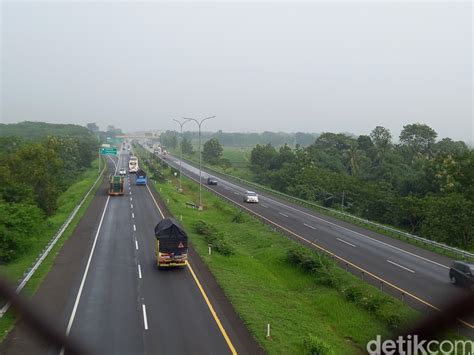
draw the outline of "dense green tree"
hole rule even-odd
[[[260,171],[264,171],[270,168],[271,162],[278,154],[275,148],[269,143],[265,145],[258,144],[251,151],[250,163],[254,169]]]
[[[425,217],[422,224],[421,233],[424,237],[442,242],[459,247],[468,248],[473,245],[474,231],[474,203],[466,199],[460,194],[453,193],[442,197],[430,197],[426,198],[425,207]]]
[[[0,263],[8,262],[15,259],[25,251],[32,240],[42,233],[47,223],[46,217],[55,213],[59,195],[69,187],[78,177],[81,171],[90,166],[98,151],[98,142],[94,135],[85,128],[74,125],[51,125],[35,122],[25,122],[20,124],[2,125],[8,132],[20,132],[22,138],[15,136],[0,136],[0,204]],[[54,133],[62,133],[57,135],[48,135],[48,126]]]
[[[177,135],[178,133],[174,131],[165,131],[167,132],[162,132],[159,139],[161,144],[166,147],[174,149],[177,148],[178,144]]]
[[[398,224],[403,227],[408,227],[410,233],[414,233],[418,232],[420,224],[421,224],[424,218],[424,201],[421,199],[412,195],[401,197],[397,198],[397,206],[399,215],[399,219]]]
[[[390,147],[392,143],[391,140],[392,140],[392,136],[389,129],[386,128],[381,126],[377,126],[370,132],[370,137],[372,141],[378,152],[379,152],[383,155]]]
[[[469,148],[468,147],[464,142],[460,141],[453,141],[452,139],[448,138],[443,138],[443,139],[435,144],[433,148],[435,153],[437,154],[450,155],[454,155],[458,156],[469,152]]]
[[[273,157],[271,161],[270,160],[271,169],[276,170],[274,169],[279,169],[285,164],[292,162],[295,156],[292,150],[289,146],[285,144],[281,147],[280,148],[277,155]]]
[[[409,158],[411,162],[418,157],[431,157],[433,152],[432,150],[437,136],[437,133],[431,128],[425,124],[416,123],[404,126],[399,138],[402,146],[406,147]]]
[[[352,144],[346,149],[345,153],[345,157],[347,169],[350,175],[354,175],[354,176],[358,175],[359,171],[360,164],[361,158],[360,150],[357,148],[356,144]]]
[[[193,147],[190,141],[190,140],[185,137],[184,136],[181,142],[181,148],[183,153],[186,154],[192,154],[193,152]]]
[[[211,164],[215,165],[219,163],[222,156],[223,150],[223,148],[219,141],[215,138],[211,138],[213,139],[208,140],[203,146],[202,156],[203,160]]]
[[[33,205],[20,203],[7,203],[0,199],[0,209],[3,213],[0,213],[0,263],[2,264],[13,260],[21,254],[25,252],[33,240],[44,231],[45,226],[44,221],[44,216],[40,209]]]

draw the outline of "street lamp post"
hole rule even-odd
[[[182,173],[182,153],[183,135],[183,125],[190,121],[186,120],[185,120],[182,122],[176,119],[172,119],[180,125],[181,132],[181,136],[180,153],[179,175],[179,192],[183,191],[182,190],[182,183],[181,179]]]
[[[183,117],[183,119],[188,120],[195,121],[199,128],[199,209],[202,209],[202,162],[201,141],[201,126],[203,122],[209,119],[217,117],[215,116],[211,116],[202,119],[199,121],[196,119]]]

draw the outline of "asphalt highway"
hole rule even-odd
[[[111,196],[106,203],[81,283],[77,292],[72,293],[69,303],[71,310],[67,312],[68,322],[68,334],[84,341],[88,349],[97,354],[230,354],[232,347],[232,341],[227,339],[218,325],[215,316],[211,313],[210,308],[189,268],[160,271],[156,268],[154,252],[155,242],[154,227],[163,218],[147,186],[135,186],[135,175],[126,175],[125,196]],[[122,167],[128,169],[128,152],[120,151],[118,162],[114,161],[117,170]],[[226,320],[222,318],[222,323],[226,325]]]
[[[451,284],[448,275],[451,259],[405,242],[388,237],[316,212],[284,200],[273,197],[258,191],[260,202],[256,204],[243,203],[243,195],[246,190],[256,190],[240,183],[236,184],[222,176],[218,176],[218,185],[206,186],[206,180],[210,174],[203,169],[202,180],[204,186],[219,195],[237,204],[242,208],[271,224],[302,243],[330,253],[343,264],[348,264],[348,269],[360,275],[363,273],[366,279],[376,285],[382,284],[382,289],[403,299],[419,309],[430,312],[434,312],[445,307],[448,303],[464,295],[466,291]],[[183,175],[199,180],[199,170],[183,160],[182,165]],[[165,161],[172,166],[179,170],[179,159],[168,154]],[[474,322],[471,318],[462,320],[462,324],[472,331]]]

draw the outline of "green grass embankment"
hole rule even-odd
[[[47,230],[36,238],[33,244],[29,248],[28,252],[13,262],[5,265],[0,265],[0,273],[16,285],[18,281],[31,266],[44,248],[66,220],[73,210],[80,202],[97,178],[98,170],[98,160],[93,162],[91,168],[83,172],[76,183],[70,186],[58,199],[58,208],[56,213],[52,216],[48,218],[48,226]],[[101,184],[101,179],[96,185],[63,234],[44,261],[36,271],[24,288],[22,292],[28,295],[33,294],[39,287],[41,283],[50,270],[54,262],[56,256],[65,242],[71,235],[93,199],[97,190]],[[10,309],[0,320],[0,340],[2,340],[19,317]]]

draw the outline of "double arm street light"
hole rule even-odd
[[[200,121],[196,119],[183,117],[183,119],[193,121],[198,125],[199,129],[199,209],[202,210],[202,184],[201,180],[202,172],[202,164],[201,139],[201,126],[204,121],[217,117],[215,116],[212,116],[201,119]]]
[[[180,132],[181,137],[180,152],[180,156],[179,175],[179,192],[183,191],[182,190],[181,175],[182,177],[182,153],[183,135],[183,125],[190,121],[187,120],[182,121],[180,121],[176,119],[172,119],[180,125],[181,133]]]

